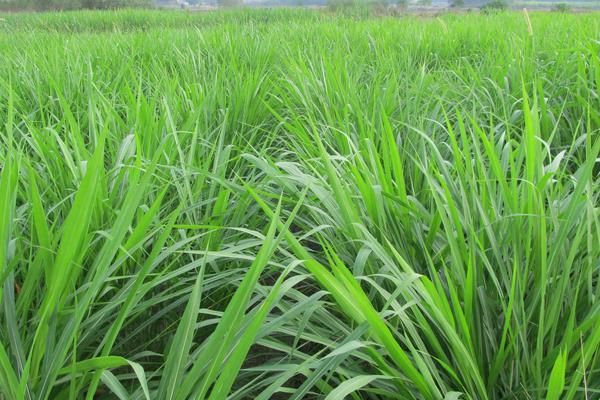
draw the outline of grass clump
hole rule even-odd
[[[4,15],[0,28],[0,277],[0,397],[11,399],[254,399],[291,398],[420,399],[593,398],[600,390],[600,263],[600,173],[600,114],[597,97],[599,16],[531,13],[527,27],[518,13],[443,15],[437,18],[399,19],[296,10],[231,10],[209,13],[126,11]]]

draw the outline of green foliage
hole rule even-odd
[[[495,13],[504,11],[508,9],[508,4],[507,0],[491,0],[486,3],[480,8],[483,13],[486,14]]]
[[[451,8],[460,8],[465,6],[465,0],[451,0],[450,5]]]
[[[8,1],[0,2],[0,10],[36,10],[40,11],[57,10],[73,10],[85,8],[88,9],[107,9],[148,7],[153,4],[151,0],[10,0]]]
[[[552,10],[556,12],[566,13],[570,11],[571,9],[571,7],[566,3],[558,3],[553,6]]]
[[[380,11],[383,11],[387,9],[389,5],[389,0],[369,0],[366,4],[370,7]]]
[[[201,13],[137,10],[1,14],[0,27],[0,398],[13,399],[335,399],[592,399],[600,390],[600,247],[600,115],[597,92],[600,69],[596,36],[600,15],[531,13],[535,45],[528,38],[521,13],[451,14],[434,18],[373,18],[360,7],[346,14],[304,10],[235,9]]]
[[[327,0],[326,2],[328,9],[335,11],[341,11],[345,16],[363,17],[367,17],[370,11],[383,12],[389,7],[389,0]]]
[[[131,7],[142,7],[149,6],[153,4],[151,0],[81,0],[81,7],[91,9],[109,9]]]
[[[352,8],[358,7],[360,3],[356,0],[326,0],[326,4],[328,8],[334,11],[338,10],[342,10]]]
[[[398,0],[394,2],[396,3],[394,4],[398,5],[396,6],[402,10],[404,10],[408,8],[409,2],[408,0]]]

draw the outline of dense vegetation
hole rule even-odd
[[[0,21],[0,300],[0,399],[30,399],[278,399],[460,399],[594,399],[600,392],[600,188],[599,15],[555,14],[446,15],[439,18],[374,18],[362,13],[342,16],[305,11],[234,11],[198,14],[130,11],[3,15]]]
[[[0,0],[0,11],[35,11],[62,10],[93,9],[106,9],[129,8],[149,7],[154,4],[154,0]]]

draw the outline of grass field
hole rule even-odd
[[[5,399],[532,399],[600,399],[600,14],[540,14],[452,15],[401,18],[280,9],[189,13],[136,11],[1,15],[0,23],[0,345],[0,398]]]

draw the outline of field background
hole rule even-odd
[[[342,14],[304,10],[245,10],[202,13],[120,11],[1,15],[0,20],[0,293],[0,398],[55,399],[321,399],[598,399],[600,394],[600,172],[598,161],[600,146],[600,16],[596,14],[503,13],[405,17],[377,16],[364,9]]]

